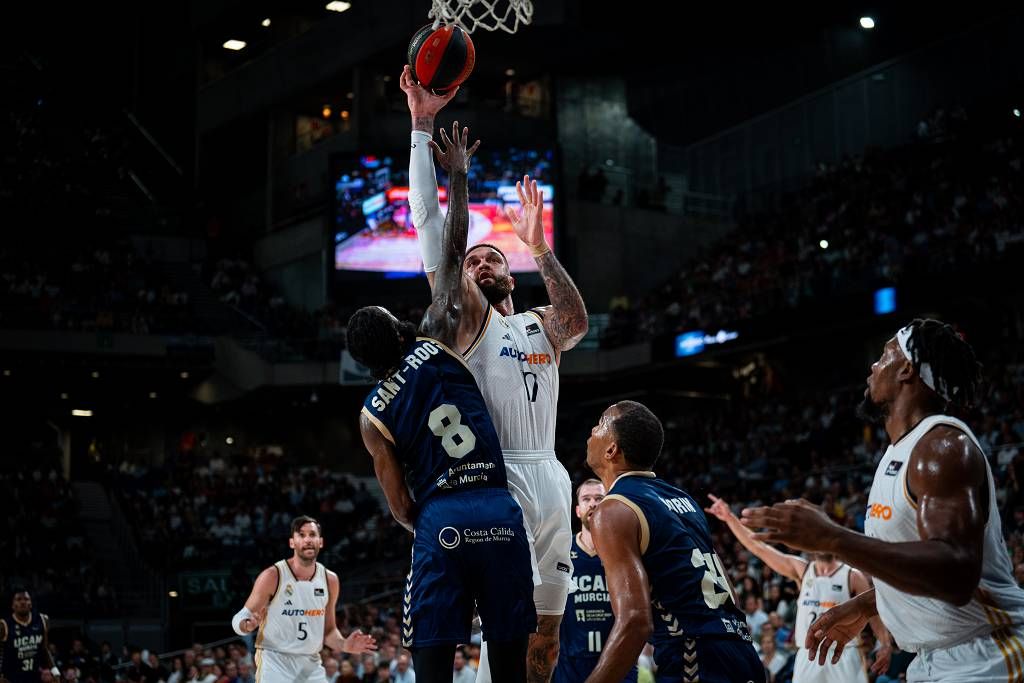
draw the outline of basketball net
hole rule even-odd
[[[434,29],[442,25],[456,24],[463,28],[468,34],[479,28],[489,31],[502,30],[510,34],[516,32],[520,24],[528,25],[532,21],[533,8],[531,0],[432,0],[432,7],[427,17],[434,19]]]

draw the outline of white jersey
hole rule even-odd
[[[267,609],[266,617],[259,629],[255,644],[256,648],[287,654],[302,655],[317,655],[323,647],[325,624],[329,594],[326,568],[318,562],[312,580],[302,581],[296,579],[285,559],[274,564],[278,574],[278,587]]]
[[[815,562],[810,561],[804,573],[797,605],[794,641],[801,648],[805,640],[809,626],[826,611],[851,598],[850,581],[851,566],[841,563],[830,575],[817,575]]]
[[[1014,581],[1011,562],[1002,532],[993,478],[986,460],[989,501],[988,519],[984,531],[982,567],[980,583],[971,602],[961,607],[938,599],[911,595],[875,578],[876,602],[880,617],[902,650],[918,652],[944,648],[990,634],[996,629],[1024,625],[1024,593]],[[865,526],[866,535],[888,542],[905,542],[920,541],[917,522],[917,504],[911,499],[906,482],[908,462],[915,447],[921,438],[937,425],[949,425],[965,433],[981,449],[975,436],[963,421],[944,415],[933,415],[926,418],[898,441],[888,447],[876,471],[869,498]]]
[[[542,314],[534,310],[506,317],[490,306],[477,338],[463,355],[478,384],[497,432],[502,450],[507,454],[545,454],[551,457],[554,452],[556,415],[559,387],[559,375],[554,350],[544,330]]]

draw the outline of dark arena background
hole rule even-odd
[[[408,214],[409,112],[399,82],[409,38],[429,20],[426,0],[352,0],[348,2],[199,0],[179,3],[92,3],[11,12],[3,21],[0,135],[0,435],[0,616],[9,617],[14,592],[28,590],[34,610],[48,615],[52,657],[63,681],[254,682],[253,639],[235,637],[231,623],[261,570],[288,556],[289,521],[303,513],[321,521],[325,543],[319,560],[339,575],[338,627],[374,634],[380,649],[365,656],[323,654],[329,683],[413,683],[401,643],[401,606],[412,536],[392,520],[357,425],[369,377],[345,350],[346,322],[361,305],[380,304],[417,323],[430,299]],[[471,240],[509,245],[517,311],[549,303],[543,282],[500,211],[525,173],[543,186],[545,233],[587,303],[589,332],[561,361],[556,450],[576,486],[590,475],[584,461],[590,429],[607,405],[626,398],[646,403],[665,423],[666,444],[654,471],[704,504],[712,492],[734,508],[806,497],[847,528],[863,529],[872,479],[889,437],[855,415],[872,364],[895,331],[915,318],[937,318],[954,326],[983,362],[983,386],[966,416],[993,470],[1003,529],[1017,578],[1024,581],[1024,51],[1024,13],[1008,6],[824,3],[805,8],[694,6],[688,3],[533,0],[533,19],[513,33],[475,29],[476,69],[436,122],[465,124],[482,143],[470,173]],[[709,514],[716,547],[754,629],[791,660],[797,586],[753,557]],[[912,655],[897,652],[885,680],[898,679]],[[471,672],[479,656],[479,637],[460,648]],[[867,629],[860,645],[869,664],[878,646]],[[791,662],[771,673],[777,683],[790,680]],[[653,680],[647,654],[639,676]]]

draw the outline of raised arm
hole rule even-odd
[[[617,683],[623,680],[635,664],[646,642],[653,630],[653,617],[651,612],[649,580],[642,561],[640,544],[641,532],[639,520],[634,512],[624,504],[612,499],[605,499],[592,514],[591,531],[595,546],[605,569],[612,608],[615,617],[613,626],[596,666],[585,683]]]
[[[450,140],[443,129],[440,136],[446,148],[443,152],[433,141],[429,142],[449,164],[449,207],[445,223],[440,264],[434,278],[432,303],[425,313],[420,329],[423,334],[434,338],[453,348],[457,348],[457,336],[460,324],[468,317],[478,321],[488,305],[478,286],[464,273],[463,264],[468,237],[469,221],[468,198],[468,173],[469,160],[480,144],[479,140],[467,149],[469,129],[465,128],[460,132],[455,121]]]
[[[385,495],[390,511],[397,522],[409,531],[413,532],[414,510],[414,502],[405,481],[403,470],[394,451],[394,446],[364,412],[360,414],[360,430],[365,445],[373,459],[375,473]]]
[[[545,332],[556,352],[572,349],[588,332],[588,319],[585,305],[579,292],[571,278],[550,249],[545,239],[543,224],[543,198],[535,180],[531,181],[528,175],[523,180],[516,185],[522,208],[521,216],[513,207],[506,207],[506,213],[518,236],[530,250],[534,257],[545,286],[551,304],[543,309]]]
[[[764,562],[774,571],[794,581],[799,585],[807,568],[807,561],[798,556],[784,553],[769,545],[753,538],[753,532],[742,524],[731,510],[726,502],[712,494],[707,495],[712,501],[712,505],[704,510],[724,522],[744,547]]]
[[[409,172],[409,193],[408,198],[413,225],[417,230],[417,237],[427,278],[433,292],[435,272],[439,267],[444,219],[441,213],[438,197],[436,176],[429,144],[432,140],[436,114],[452,99],[458,90],[458,87],[442,96],[435,95],[418,84],[413,78],[411,69],[406,65],[400,78],[400,87],[406,94],[412,125]]]

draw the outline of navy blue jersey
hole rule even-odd
[[[505,489],[507,485],[504,463],[496,431],[475,380],[462,358],[436,340],[420,337],[408,350],[400,369],[386,380],[379,382],[366,399],[362,411],[395,447],[396,456],[405,468],[410,488],[419,506],[439,493],[494,487]]]
[[[598,556],[587,551],[579,542],[579,535],[574,535],[570,552],[573,569],[572,581],[576,591],[568,595],[565,609],[560,628],[559,656],[551,683],[584,683],[596,666],[614,623],[614,619],[603,566]],[[634,666],[624,679],[624,683],[636,683],[638,670]]]
[[[38,683],[40,676],[39,670],[44,666],[43,647],[45,629],[42,616],[33,611],[29,625],[23,625],[17,622],[12,615],[2,619],[6,625],[7,637],[3,644],[3,661],[2,674],[12,683]]]
[[[573,536],[570,554],[573,568],[573,583],[577,590],[568,595],[564,614],[560,628],[560,655],[572,657],[599,656],[610,632],[614,621],[603,565],[596,554],[592,554],[579,545],[578,536]]]
[[[714,549],[707,520],[699,505],[686,493],[655,477],[652,472],[632,472],[619,476],[604,499],[618,500],[632,508],[640,520],[642,559],[650,581],[654,628],[650,643],[654,645],[656,663],[661,666],[666,657],[678,655],[686,639],[705,637],[732,638],[751,641],[744,616],[736,606],[726,573]]]

